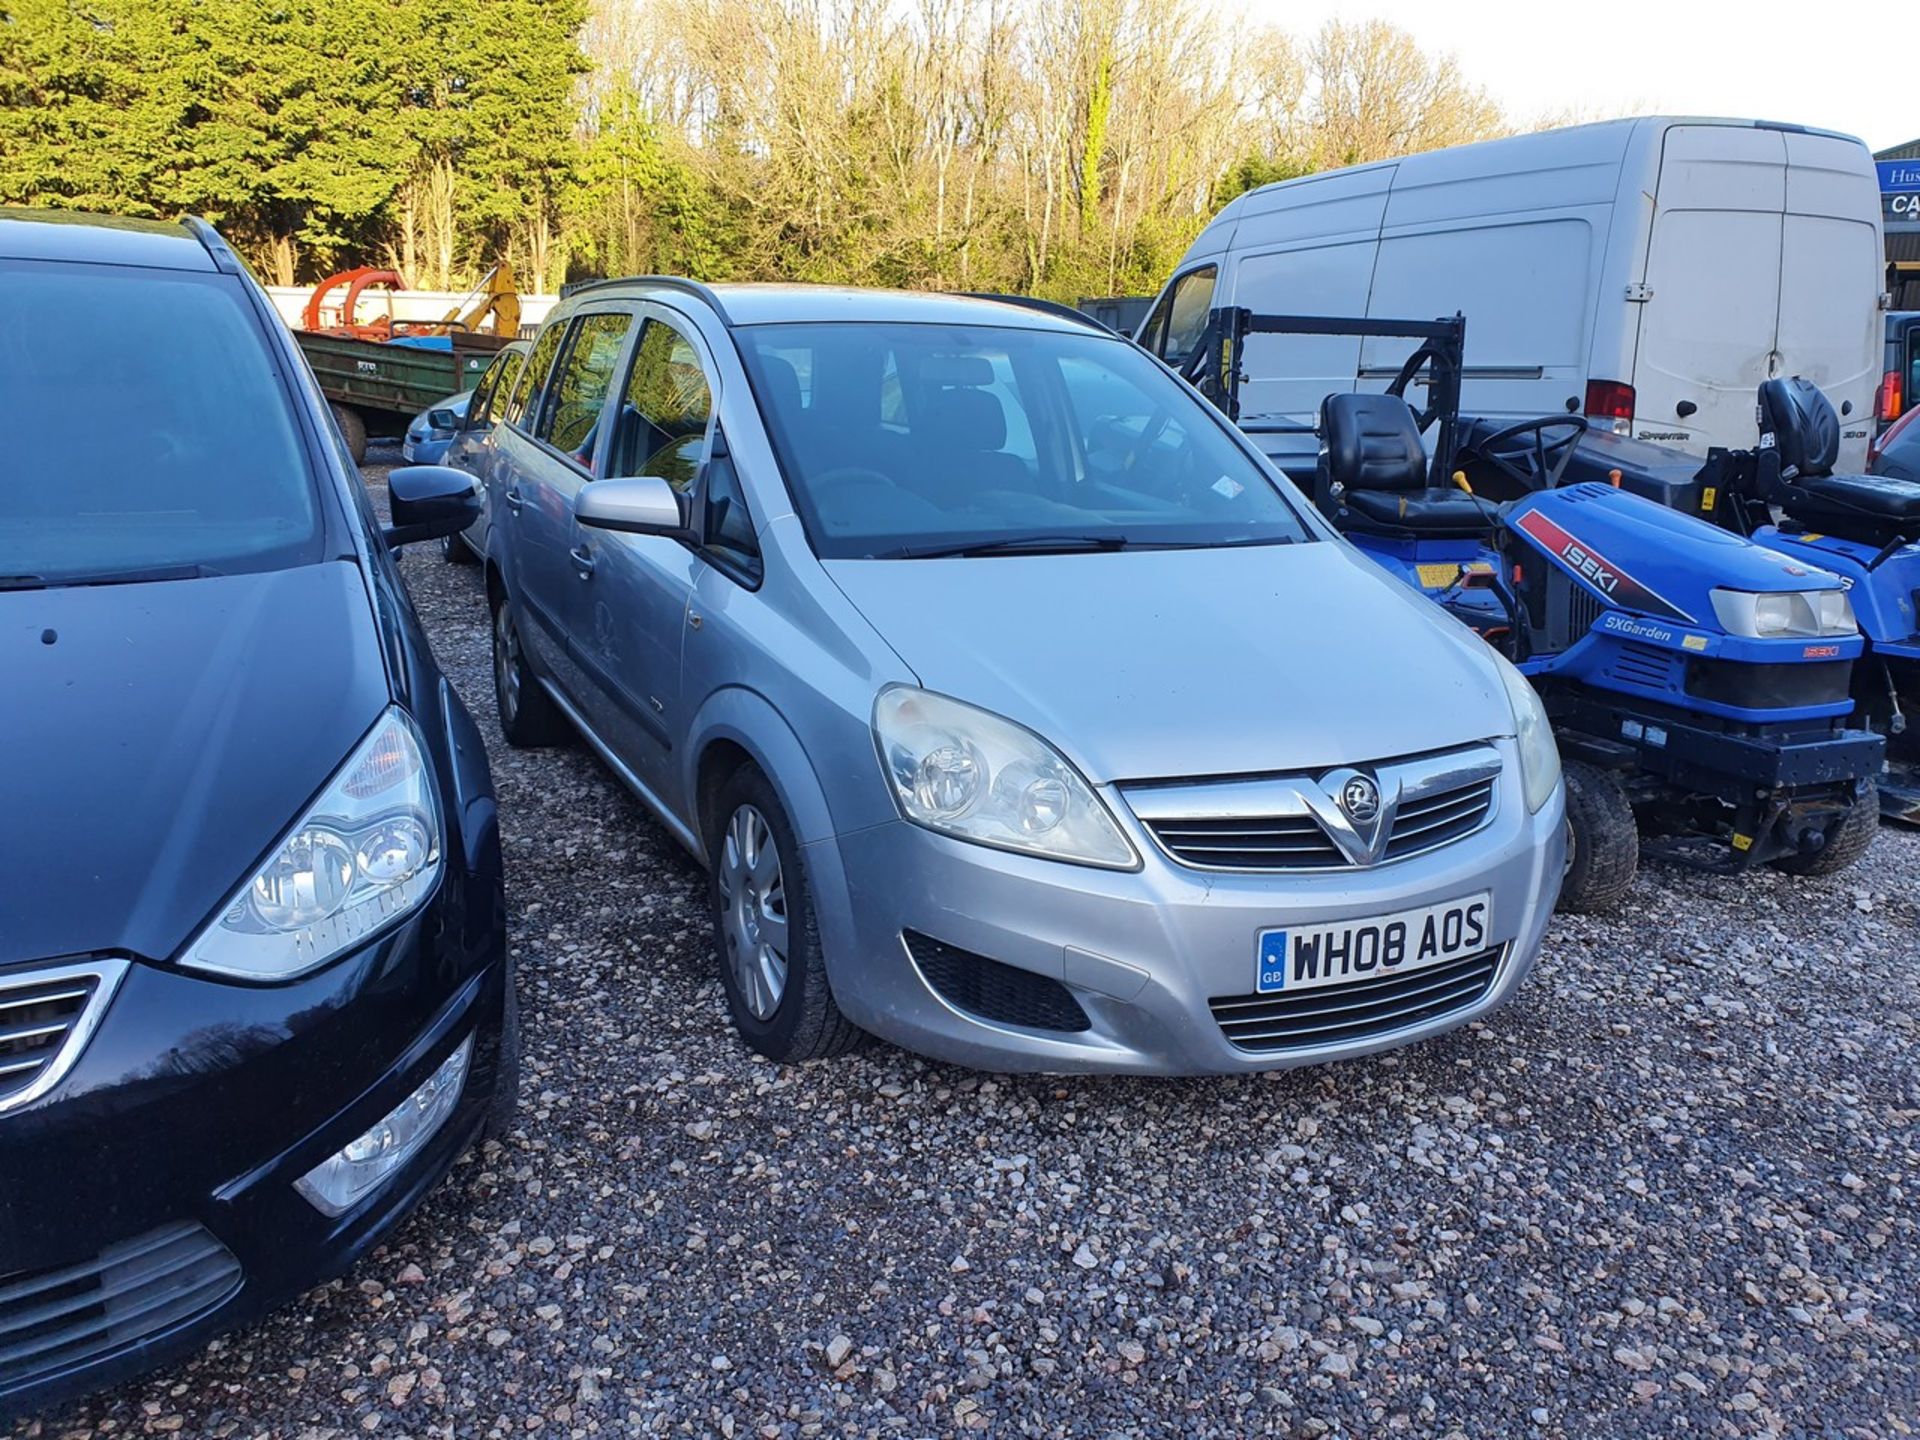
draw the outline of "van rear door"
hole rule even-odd
[[[1774,372],[1787,164],[1785,135],[1779,130],[1731,126],[1676,125],[1666,131],[1644,282],[1635,373],[1635,436],[1704,453],[1708,445],[1752,446],[1757,386]]]
[[[1844,414],[1841,468],[1858,469],[1864,462],[1878,355],[1879,234],[1877,189],[1865,150],[1855,141],[1772,128],[1725,125],[1674,125],[1666,131],[1644,278],[1636,365],[1634,435],[1703,454],[1709,446],[1749,447],[1756,441],[1754,411],[1759,383],[1774,376],[1803,375],[1820,385]]]
[[[1859,143],[1833,136],[1788,132],[1784,137],[1788,157],[1778,325],[1775,346],[1779,374],[1806,376],[1821,387],[1841,415],[1840,473],[1857,473],[1865,468],[1867,446],[1873,434],[1873,395],[1877,383],[1882,321],[1878,298],[1883,288],[1883,242],[1878,222],[1880,203],[1877,179],[1870,157]]]

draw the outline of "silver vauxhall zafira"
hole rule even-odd
[[[577,730],[708,869],[716,956],[732,1019],[751,1046],[787,1061],[848,1050],[866,1031],[932,1056],[999,1070],[1225,1073],[1320,1062],[1416,1042],[1485,1014],[1511,997],[1535,960],[1564,866],[1563,795],[1552,734],[1532,689],[1480,640],[1358,556],[1240,434],[1161,363],[1100,327],[1020,304],[916,294],[635,280],[590,285],[556,308],[515,391],[494,408],[478,467],[492,493],[487,575],[502,726],[514,744],[548,743]]]

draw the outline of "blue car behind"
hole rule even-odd
[[[440,464],[444,460],[447,450],[458,434],[474,392],[470,390],[446,397],[416,415],[406,430],[402,446],[402,458],[409,464]]]

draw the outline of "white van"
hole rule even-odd
[[[1242,306],[1258,313],[1429,320],[1459,312],[1466,316],[1464,413],[1521,418],[1564,411],[1587,413],[1598,426],[1704,455],[1709,446],[1753,446],[1757,386],[1770,376],[1805,375],[1826,391],[1842,418],[1841,470],[1864,470],[1882,342],[1883,247],[1876,167],[1860,140],[1801,127],[1745,120],[1645,117],[1530,134],[1281,182],[1237,196],[1195,241],[1138,332],[1142,343],[1177,364],[1190,355],[1212,307]],[[1379,338],[1256,336],[1248,339],[1241,417],[1287,469],[1311,470],[1319,401],[1331,392],[1385,388],[1416,342]]]

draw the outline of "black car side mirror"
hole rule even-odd
[[[480,515],[480,499],[475,478],[466,472],[439,464],[395,468],[388,477],[391,523],[384,532],[385,541],[390,550],[411,542],[443,538],[467,529]]]

